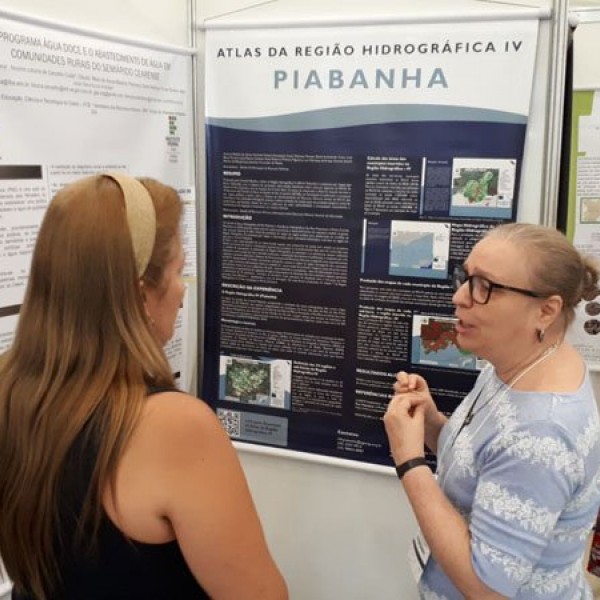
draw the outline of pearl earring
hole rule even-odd
[[[539,342],[541,343],[544,341],[545,337],[545,330],[543,329],[538,329],[537,332],[537,337]]]

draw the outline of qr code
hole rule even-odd
[[[237,438],[241,437],[241,413],[238,411],[219,409],[217,411],[217,415],[220,420],[223,427],[226,432],[230,437]]]

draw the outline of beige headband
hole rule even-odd
[[[103,175],[110,178],[118,184],[123,193],[125,203],[127,220],[132,242],[137,271],[140,278],[144,273],[150,260],[154,246],[156,233],[156,216],[153,202],[149,193],[143,184],[136,179],[124,174],[107,173]]]

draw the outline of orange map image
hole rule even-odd
[[[446,348],[457,345],[456,338],[456,333],[454,323],[449,321],[441,321],[431,320],[426,324],[422,324],[421,329],[421,343],[426,354],[430,352],[437,352]]]

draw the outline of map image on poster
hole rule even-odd
[[[455,327],[456,319],[434,316],[414,315],[413,319],[412,342],[412,364],[431,365],[454,369],[479,370],[483,366],[476,356],[469,352],[462,351],[457,345]]]
[[[600,198],[596,197],[580,197],[581,208],[580,223],[584,224],[589,223],[596,223],[600,222]]]
[[[441,279],[446,279],[449,252],[450,224],[444,223],[405,221],[391,221],[391,228],[389,276],[408,276]]]
[[[510,218],[512,207],[515,184],[516,160],[486,159],[455,159],[453,162],[451,216],[466,216],[500,218]]]
[[[291,361],[281,360],[257,360],[227,356],[221,356],[220,363],[220,399],[275,408],[290,409],[291,371]]]

